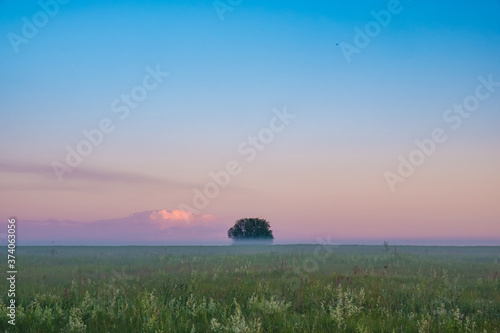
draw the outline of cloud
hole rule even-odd
[[[170,211],[166,210],[160,210],[154,211],[150,214],[150,219],[153,221],[160,221],[162,228],[167,227],[174,224],[186,225],[190,225],[191,222],[202,224],[206,222],[211,222],[215,220],[215,217],[209,214],[202,214],[196,215],[189,211],[183,210],[174,210]]]
[[[135,213],[127,217],[86,222],[66,220],[57,220],[53,219],[40,221],[18,221],[17,238],[22,245],[49,245],[53,241],[58,245],[145,245],[212,244],[216,243],[227,242],[227,226],[211,214],[194,214],[188,211],[176,210],[155,210]]]
[[[215,217],[209,214],[193,214],[192,212],[184,210],[174,210],[170,211],[166,210],[158,210],[156,211],[152,211],[149,216],[150,220],[158,226],[161,230],[167,229],[172,227],[185,228],[192,227],[193,224],[198,225],[207,225],[207,223],[215,221]]]
[[[82,181],[87,182],[91,181],[113,183],[145,184],[146,185],[165,185],[170,187],[186,189],[191,189],[194,185],[156,177],[139,173],[110,171],[103,169],[95,169],[79,167],[66,177],[69,180]],[[55,184],[59,184],[51,166],[29,163],[24,163],[0,162],[0,174],[30,174],[45,179],[53,180]]]
[[[170,221],[168,220],[177,221],[182,220],[186,221],[190,219],[192,214],[192,213],[188,211],[178,210],[174,210],[170,212],[166,210],[160,210],[156,211],[153,211],[149,217],[153,220],[159,220]]]

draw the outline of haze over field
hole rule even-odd
[[[234,6],[225,1],[152,1],[88,2],[76,0],[50,7],[33,2],[0,1],[0,219],[18,218],[18,244],[112,244],[228,244],[227,231],[239,217],[262,217],[271,222],[276,243],[314,243],[318,242],[380,244],[387,239],[391,244],[500,245],[499,173],[500,167],[500,1],[434,3],[419,1],[358,1],[346,4],[327,1],[244,1]]]

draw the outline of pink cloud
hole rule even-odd
[[[171,211],[165,210],[152,211],[149,217],[151,221],[160,227],[160,229],[167,229],[174,226],[179,227],[191,227],[195,224],[200,225],[204,225],[207,223],[215,221],[215,216],[208,214],[199,214],[197,215],[185,210],[173,210]]]
[[[215,220],[214,216],[209,214],[205,214],[195,215],[189,211],[183,210],[174,210],[170,211],[166,210],[159,210],[151,212],[150,219],[155,220],[174,221],[178,221],[197,222],[209,222]]]
[[[196,244],[209,243],[215,241],[226,241],[227,226],[211,214],[194,214],[188,211],[176,210],[155,210],[135,213],[127,217],[87,222],[51,220],[39,221],[19,221],[19,239],[28,244],[49,244],[54,241],[58,244],[101,244],[105,245],[124,244],[170,244],[185,243]]]

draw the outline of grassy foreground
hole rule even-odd
[[[500,332],[500,247],[399,247],[386,250],[382,246],[277,245],[271,246],[205,247],[22,247],[17,249],[16,326],[7,324],[7,293],[2,291],[0,331],[15,332],[329,332]],[[4,290],[8,289],[5,270],[2,274]]]

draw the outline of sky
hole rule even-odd
[[[226,230],[243,217],[260,217],[269,220],[277,243],[310,243],[323,242],[373,244],[381,243],[450,245],[500,245],[500,210],[498,205],[500,182],[500,1],[466,2],[394,1],[263,1],[259,0],[183,1],[25,1],[3,0],[0,6],[0,220],[17,219],[18,244],[101,245],[229,244]]]

